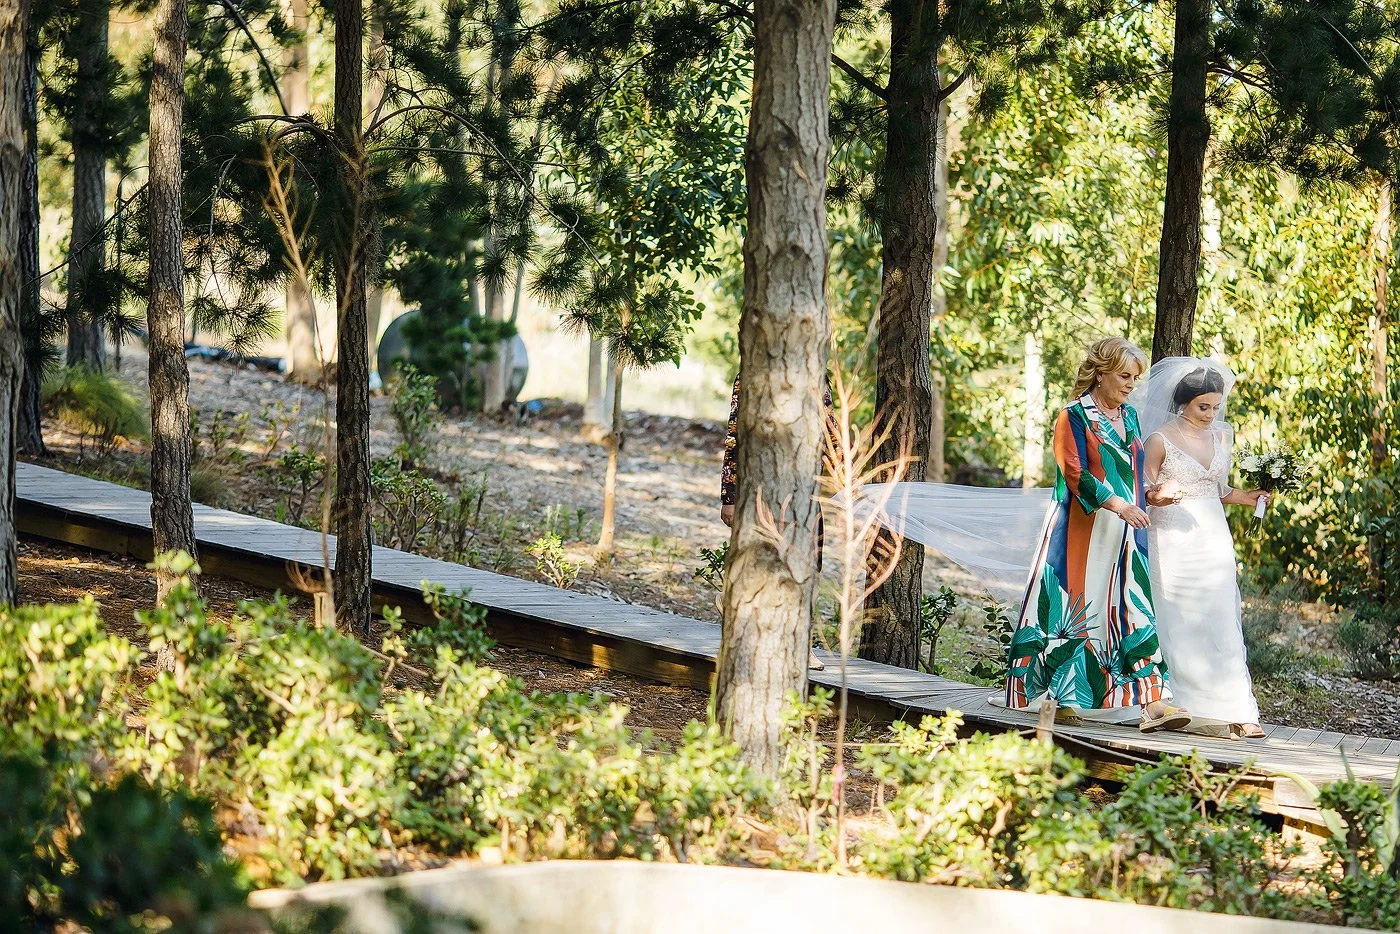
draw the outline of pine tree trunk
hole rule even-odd
[[[825,300],[828,251],[825,206],[828,155],[829,66],[835,9],[833,0],[757,0],[754,6],[753,96],[746,149],[747,224],[744,242],[744,297],[740,328],[740,396],[737,440],[738,499],[724,584],[722,639],[716,682],[718,719],[740,747],[744,760],[761,774],[776,777],[781,761],[781,713],[789,693],[804,690],[817,571],[815,479],[823,444],[823,398],[830,326]],[[782,535],[776,542],[764,528],[769,515]]]
[[[20,315],[22,341],[23,371],[17,416],[15,444],[20,453],[36,456],[48,453],[42,435],[40,392],[43,374],[43,347],[39,257],[40,237],[40,209],[38,187],[38,67],[42,53],[36,25],[31,21],[28,31],[24,77],[24,122],[25,144],[23,199],[21,207],[20,254],[23,300]]]
[[[366,639],[370,634],[372,607],[372,556],[373,534],[370,519],[369,386],[366,279],[369,199],[367,165],[362,136],[364,18],[361,0],[335,0],[335,129],[342,156],[341,183],[344,187],[344,201],[351,216],[345,219],[348,232],[338,245],[335,266],[337,298],[337,356],[335,533],[337,537],[334,586],[337,602],[337,618],[341,627]]]
[[[483,375],[482,390],[482,411],[488,414],[499,412],[505,405],[508,388],[509,341],[501,341],[495,345],[491,359],[485,362],[482,368]],[[506,319],[506,297],[503,283],[498,284],[487,280],[485,287],[486,317],[491,323],[503,323]],[[494,249],[491,239],[488,235],[487,244],[488,253]]]
[[[151,457],[152,527],[154,552],[184,551],[194,557],[196,549],[190,487],[192,453],[189,414],[189,376],[184,350],[185,310],[183,292],[181,136],[184,104],[183,83],[188,31],[187,0],[160,0],[155,13],[153,63],[150,96],[149,166],[150,268],[147,316],[152,440]],[[157,593],[163,599],[177,578],[157,572]]]
[[[597,551],[600,557],[610,560],[615,552],[614,542],[616,519],[617,479],[621,452],[624,442],[624,422],[621,392],[624,371],[621,363],[613,363],[611,383],[614,389],[611,399],[611,427],[606,439],[608,458],[605,476],[602,527]]]
[[[20,318],[24,294],[23,267],[20,246],[26,176],[25,89],[29,7],[28,0],[0,0],[0,604],[15,605],[18,597],[16,542],[14,435],[22,372]]]
[[[1202,194],[1205,160],[1211,132],[1206,101],[1211,5],[1210,0],[1176,0],[1176,18],[1168,124],[1168,157],[1164,215],[1159,254],[1159,276],[1152,358],[1190,355],[1199,287],[1198,278],[1201,253]]]
[[[368,77],[368,93],[365,108],[366,120],[373,120],[385,96],[384,70],[387,54],[384,33],[384,0],[378,0],[372,4],[369,20],[369,57],[374,66]],[[382,262],[376,262],[373,276],[368,276],[368,292],[366,304],[366,320],[367,350],[370,370],[377,370],[377,347],[384,300],[383,273]]]
[[[1047,415],[1045,404],[1046,390],[1041,339],[1037,330],[1031,329],[1025,336],[1024,382],[1025,400],[1023,449],[1023,470],[1022,487],[1027,488],[1039,486],[1042,480],[1045,456],[1045,438]]]
[[[102,116],[109,94],[105,70],[108,54],[108,34],[109,0],[81,0],[73,42],[77,50],[75,88],[77,100],[72,126],[73,154],[73,183],[72,222],[67,280],[67,363],[102,369],[106,362],[103,320],[105,312],[96,282],[105,265],[105,239],[104,235],[106,144],[102,129]]]
[[[320,331],[314,304],[306,284],[296,277],[291,277],[286,283],[286,314],[285,327],[290,376],[297,381],[309,385],[319,384],[330,349]],[[299,38],[285,48],[281,86],[288,115],[301,117],[310,111],[309,13],[307,0],[282,0],[281,13],[286,22],[299,33]]]
[[[931,426],[932,386],[930,355],[930,323],[933,313],[934,259],[939,222],[935,191],[940,93],[936,48],[923,34],[933,26],[920,21],[926,7],[917,0],[899,0],[891,5],[891,75],[888,93],[889,110],[883,184],[885,203],[882,221],[883,269],[877,340],[876,415],[889,434],[879,453],[879,463],[890,464],[907,458],[904,480],[924,481]],[[908,668],[917,667],[920,645],[920,612],[924,553],[922,545],[905,540],[894,570],[867,600],[867,623],[861,635],[860,654],[863,658]]]
[[[1373,307],[1370,325],[1371,334],[1373,422],[1371,437],[1371,467],[1373,476],[1379,476],[1389,456],[1387,429],[1389,410],[1388,347],[1388,298],[1392,241],[1394,237],[1392,187],[1388,180],[1382,179],[1378,186],[1377,213],[1373,227],[1370,248],[1373,265]],[[1386,585],[1385,570],[1384,536],[1373,536],[1368,539],[1368,555],[1373,582],[1381,589]]]
[[[601,441],[605,439],[616,387],[614,372],[609,363],[605,343],[590,339],[589,352],[587,395],[582,415],[583,435],[590,440]]]
[[[934,247],[933,268],[935,277],[932,296],[932,328],[946,316],[947,294],[938,278],[948,261],[949,247],[948,178],[951,137],[949,129],[949,105],[946,99],[939,105],[935,170],[934,175],[934,201],[937,224]],[[932,482],[945,482],[947,478],[946,457],[946,380],[938,362],[931,359],[931,407],[929,452],[925,479]],[[939,339],[935,333],[933,340]]]

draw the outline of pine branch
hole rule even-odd
[[[221,6],[226,9],[235,20],[252,46],[267,75],[267,79],[276,95],[280,107],[285,115],[288,111],[275,72],[267,59],[261,46],[254,35],[248,22],[236,6],[233,0],[218,0]]]

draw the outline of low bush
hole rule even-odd
[[[149,427],[144,406],[132,390],[116,376],[80,366],[73,366],[54,371],[45,378],[41,391],[44,407],[48,413],[66,427],[80,435],[84,442],[92,444],[100,457],[109,454],[119,439],[145,439],[149,437]]]

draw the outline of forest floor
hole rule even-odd
[[[700,549],[718,549],[728,538],[719,517],[718,482],[724,425],[629,412],[619,482],[616,554],[609,563],[594,559],[607,452],[583,436],[580,406],[545,399],[527,419],[498,419],[456,414],[442,416],[426,472],[448,496],[470,505],[461,560],[500,573],[549,582],[549,575],[525,549],[546,534],[557,534],[579,575],[572,589],[705,620],[717,620],[717,588],[696,576],[705,563]],[[315,525],[315,490],[305,504],[277,463],[288,450],[317,451],[325,444],[321,394],[265,372],[191,359],[191,404],[196,412],[198,459],[194,488],[197,501],[273,519]],[[1256,673],[1256,690],[1266,722],[1400,739],[1399,683],[1360,681],[1348,676],[1334,637],[1339,617],[1324,606],[1251,593],[1244,602],[1249,632],[1270,645],[1256,656],[1273,660]],[[121,559],[27,541],[21,554],[25,602],[73,599],[91,591],[102,603],[109,623],[128,627],[134,610],[151,604],[154,586]],[[633,706],[632,721],[663,736],[705,713],[707,697],[695,691],[659,686],[503,646],[495,664],[540,690],[596,691]],[[962,596],[957,613],[941,634],[937,660],[943,675],[965,681],[972,664],[997,652],[973,580],[931,560],[925,586],[950,585]],[[46,419],[47,465],[138,486],[148,485],[147,445],[119,440],[108,450],[54,419]],[[388,456],[398,442],[386,397],[373,399],[373,456]],[[238,599],[260,594],[234,581],[205,580],[216,612],[232,612]],[[120,373],[134,387],[144,384],[145,356],[127,352]]]

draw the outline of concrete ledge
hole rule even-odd
[[[349,929],[370,934],[399,934],[385,907],[384,892],[395,888],[427,907],[472,919],[484,934],[770,934],[945,932],[960,934],[1025,931],[1041,934],[1082,934],[1086,931],[1130,931],[1134,934],[1318,934],[1360,930],[1005,891],[979,890],[773,870],[613,861],[556,861],[495,867],[456,866],[393,877],[314,884],[298,890],[270,890],[254,893],[252,905],[275,911],[299,904],[337,904],[348,910]]]

